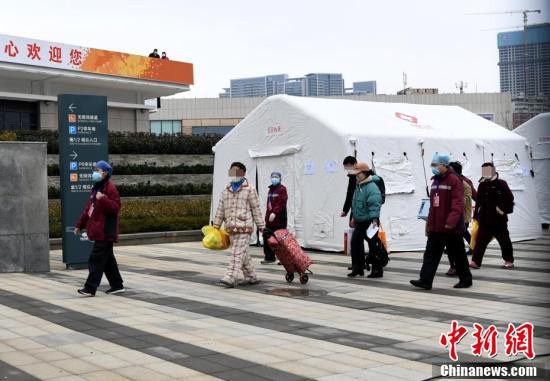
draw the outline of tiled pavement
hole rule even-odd
[[[550,359],[541,355],[550,353],[550,234],[539,240],[514,244],[517,269],[503,271],[498,248],[489,248],[482,270],[474,270],[474,287],[466,290],[452,289],[456,279],[446,277],[447,261],[444,257],[432,291],[413,290],[408,281],[417,277],[421,262],[421,253],[393,253],[383,279],[346,279],[349,258],[340,254],[310,253],[315,263],[309,285],[287,284],[281,266],[260,266],[261,249],[251,248],[262,284],[229,290],[220,288],[213,283],[223,275],[229,253],[205,250],[197,243],[117,247],[116,252],[128,292],[118,296],[108,296],[99,291],[95,298],[81,298],[75,293],[88,272],[64,270],[59,250],[52,252],[52,272],[48,274],[0,274],[0,380],[216,380],[424,380],[432,377],[432,364],[448,361],[447,352],[438,343],[439,335],[450,330],[450,321],[455,320],[470,328],[475,321],[483,325],[495,324],[503,336],[508,323],[532,322],[535,326],[535,351],[538,356],[537,363],[547,369]],[[473,338],[469,335],[458,344],[461,361],[481,361],[470,353]],[[492,361],[509,361],[500,342],[499,353]]]

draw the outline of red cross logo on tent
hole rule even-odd
[[[402,112],[395,112],[395,116],[400,119],[407,121],[411,123],[416,124],[418,123],[418,119],[417,117],[401,113]]]

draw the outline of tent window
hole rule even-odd
[[[496,169],[499,174],[499,177],[507,182],[511,190],[525,190],[525,186],[523,178],[523,171],[519,161],[510,159],[501,159],[493,161]]]
[[[413,193],[415,189],[414,178],[412,168],[412,163],[404,158],[394,158],[390,159],[385,159],[375,160],[374,162],[376,169],[376,173],[383,178],[387,194]]]

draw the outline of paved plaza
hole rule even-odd
[[[309,252],[315,263],[308,285],[286,283],[282,266],[258,264],[262,257],[261,248],[251,247],[252,257],[262,283],[225,290],[213,283],[223,275],[229,253],[205,250],[199,242],[117,247],[115,251],[128,292],[120,295],[105,295],[105,279],[95,298],[80,297],[76,292],[87,275],[87,270],[66,271],[59,250],[51,253],[52,272],[45,274],[0,274],[0,380],[146,380],[325,380],[424,380],[432,377],[432,363],[449,362],[448,351],[438,343],[442,333],[449,333],[452,319],[471,329],[476,322],[486,327],[494,323],[503,337],[509,322],[535,324],[534,345],[538,364],[548,369],[550,346],[550,235],[545,234],[541,240],[515,243],[516,270],[503,270],[499,249],[493,246],[488,250],[482,269],[473,271],[474,287],[460,291],[452,288],[457,279],[444,276],[449,264],[444,255],[432,291],[415,290],[408,281],[418,277],[422,256],[421,252],[393,253],[383,279],[347,278],[349,258],[341,254]],[[469,333],[458,345],[460,362],[481,361],[471,353],[472,337]],[[511,361],[504,353],[504,344],[499,341],[498,355],[492,361]]]

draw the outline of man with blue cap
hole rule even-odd
[[[420,274],[420,279],[410,281],[411,285],[428,290],[432,288],[432,284],[440,261],[445,248],[447,248],[451,262],[456,264],[456,271],[460,281],[453,288],[469,288],[472,284],[472,278],[463,242],[464,224],[464,188],[462,180],[449,168],[450,156],[446,154],[436,153],[432,159],[431,167],[433,175],[430,196],[430,206],[426,228],[427,242]]]
[[[84,287],[78,290],[78,294],[94,297],[104,272],[111,287],[105,292],[108,294],[115,294],[125,291],[123,283],[113,251],[113,243],[118,241],[119,225],[119,213],[121,205],[119,194],[114,183],[110,180],[113,172],[111,165],[104,161],[97,161],[92,176],[93,186],[84,211],[76,224],[74,234],[79,235],[82,228],[86,228],[88,239],[95,242],[88,262],[89,274]]]

